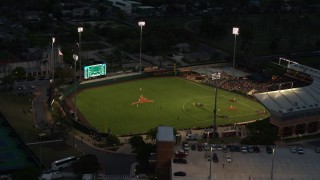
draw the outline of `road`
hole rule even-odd
[[[82,143],[80,138],[76,137],[75,137],[74,141],[75,143],[75,147],[85,154],[94,154],[97,156],[98,160],[102,162],[105,172],[106,175],[128,175],[130,174],[130,170],[131,164],[135,162],[135,156],[130,154],[122,154],[105,151],[97,148],[93,146],[82,141]],[[72,136],[67,142],[68,142],[71,146],[73,141]]]

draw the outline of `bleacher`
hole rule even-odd
[[[299,112],[308,112],[320,109],[320,70],[319,70],[302,65],[292,61],[286,60],[288,64],[287,68],[295,70],[311,76],[313,80],[312,84],[308,86],[296,88],[292,88],[283,90],[269,91],[268,92],[253,94],[257,99],[272,112],[277,112],[273,115],[284,116],[290,114],[295,114]]]

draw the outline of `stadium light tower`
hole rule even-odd
[[[142,30],[144,25],[145,27],[145,22],[143,21],[139,21],[138,24],[140,27],[140,55],[139,53],[140,57],[139,55],[140,62],[139,71],[141,74],[141,56],[142,42]]]
[[[76,93],[77,89],[76,82],[76,75],[77,77],[76,70],[77,70],[76,67],[76,63],[78,59],[78,55],[74,54],[73,53],[74,65],[74,71],[75,73],[74,82],[75,80],[74,85],[74,121],[78,120],[77,119],[77,115],[76,104]],[[73,137],[73,148],[74,146],[74,135]],[[74,131],[73,129],[72,132]]]
[[[52,43],[51,52],[51,64],[50,62],[52,73],[53,82],[54,80],[54,71],[55,65],[54,61],[55,63],[53,53],[53,48],[55,41],[55,37],[52,37],[52,41],[51,45]]]
[[[82,71],[81,67],[82,69],[81,56],[81,32],[83,32],[83,27],[78,27],[79,39],[79,59],[80,65],[79,63],[80,73],[80,80],[82,76]]]
[[[221,75],[220,71],[212,74],[212,80],[215,81],[215,97],[214,102],[213,117],[213,139],[214,141],[216,130],[216,118],[217,102],[217,82],[216,80],[220,79]],[[211,158],[210,161],[210,167],[208,179],[211,180]],[[211,151],[212,153],[212,148]]]
[[[233,27],[232,35],[233,33],[235,36],[234,46],[233,61],[233,79],[235,77],[234,73],[235,65],[235,58],[236,44],[236,38],[238,34],[239,36],[239,28],[237,27]]]

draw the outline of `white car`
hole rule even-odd
[[[304,152],[303,148],[299,147],[298,150],[298,154],[304,154]]]
[[[242,153],[248,153],[248,150],[246,146],[242,146],[242,150],[241,148]]]
[[[217,145],[217,149],[218,151],[222,151],[222,146],[221,145]]]
[[[185,151],[189,151],[189,146],[186,142],[183,146],[183,148]]]
[[[291,146],[291,151],[292,153],[296,153],[297,151],[296,147],[294,145],[292,148]]]
[[[230,154],[227,154],[226,156],[226,160],[228,163],[232,162],[232,160]]]

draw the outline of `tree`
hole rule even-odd
[[[101,171],[101,166],[96,156],[96,155],[91,154],[87,154],[85,155],[80,157],[79,161],[76,162],[72,164],[72,166],[74,173],[79,174],[96,174],[100,169]]]
[[[26,72],[24,68],[22,67],[16,67],[16,68],[12,70],[12,77],[19,79],[21,78],[25,78],[26,76]]]
[[[120,141],[118,137],[114,135],[110,134],[106,137],[106,142],[107,146],[113,146],[121,144],[120,143]]]
[[[145,144],[145,143],[142,136],[138,135],[135,135],[131,137],[130,140],[129,139],[131,145],[134,150],[136,150]]]
[[[139,173],[143,173],[150,174],[148,173],[154,169],[154,168],[151,167],[149,163],[150,154],[155,152],[156,148],[156,146],[155,145],[150,143],[146,143],[136,150],[137,155],[136,156],[137,161],[139,165],[138,165],[137,170]]]
[[[248,133],[247,137],[242,140],[241,143],[244,144],[274,144],[278,137],[278,128],[275,126],[271,124],[269,120],[260,120],[253,123],[250,123],[246,126]]]
[[[153,128],[149,130],[146,134],[147,138],[148,139],[152,141],[155,141],[156,139],[157,131],[157,127],[155,128]]]

